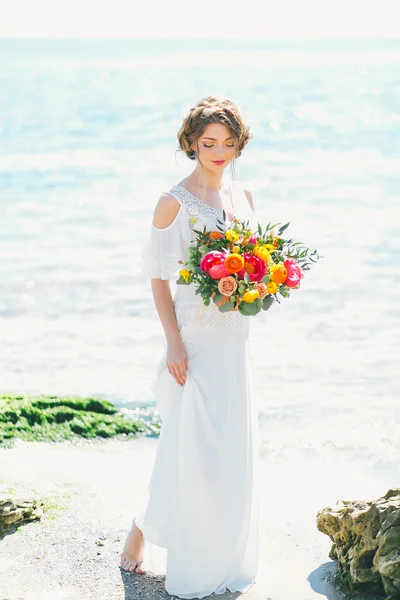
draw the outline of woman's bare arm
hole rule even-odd
[[[174,309],[169,280],[164,280],[154,277],[151,281],[151,288],[157,312],[164,330],[168,348],[167,353],[167,365],[169,371],[180,385],[184,385],[186,378],[186,373],[188,366],[188,356],[179,331]],[[164,193],[160,197],[154,211],[153,220],[153,225],[158,228],[162,229],[168,227],[174,220],[179,212],[180,206],[176,199],[170,195]]]

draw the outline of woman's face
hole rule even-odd
[[[211,123],[206,126],[202,134],[198,139],[193,146],[203,167],[216,172],[224,170],[228,164],[232,161],[235,156],[235,141],[228,127],[220,123]],[[198,151],[196,146],[198,146]]]

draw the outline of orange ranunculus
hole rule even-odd
[[[235,273],[239,271],[243,268],[244,264],[244,261],[243,256],[237,253],[231,253],[233,254],[228,254],[225,259],[225,266],[227,270],[231,273]]]
[[[279,263],[272,266],[270,272],[270,279],[276,283],[278,284],[283,283],[286,281],[287,277],[288,274],[287,269],[284,264],[280,263]]]
[[[219,239],[224,238],[224,236],[221,232],[217,231],[211,231],[209,234],[210,239]]]

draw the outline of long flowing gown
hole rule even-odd
[[[153,470],[148,487],[146,500],[135,519],[147,542],[166,549],[166,566],[165,589],[169,594],[182,598],[202,598],[212,593],[221,594],[228,590],[246,592],[255,582],[258,569],[258,415],[254,389],[254,370],[249,339],[250,317],[244,317],[237,311],[222,313],[212,301],[207,307],[193,285],[177,285],[173,300],[178,327],[189,357],[186,384],[181,387],[169,372],[166,363],[167,343],[157,369],[153,387],[157,407],[162,423]],[[174,221],[164,229],[151,225],[151,232],[143,253],[146,277],[174,280],[188,255],[188,247],[195,235],[192,229],[216,230],[217,223],[225,229],[231,221],[224,222],[221,211],[205,203],[179,185],[174,185],[169,191],[181,205]],[[253,228],[256,224],[256,219],[244,193],[236,184],[233,189],[234,216],[249,221]]]

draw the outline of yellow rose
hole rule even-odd
[[[235,243],[239,238],[239,236],[237,232],[231,229],[225,232],[225,237],[230,241]]]
[[[255,255],[266,262],[270,259],[270,254],[268,250],[265,246],[256,245],[253,249],[253,254]]]
[[[187,283],[190,277],[190,272],[186,269],[183,269],[179,270],[179,272],[180,277],[182,277],[185,281]]]
[[[239,246],[234,246],[232,249],[232,253],[240,253],[241,247]]]
[[[274,294],[277,292],[278,288],[277,284],[273,281],[269,281],[266,285],[267,285],[267,289],[269,294]]]
[[[243,297],[243,301],[251,303],[259,297],[259,291],[256,289],[252,289],[254,290],[248,290],[244,293]]]
[[[272,244],[265,244],[264,246],[268,251],[272,252],[276,250],[275,246]]]

